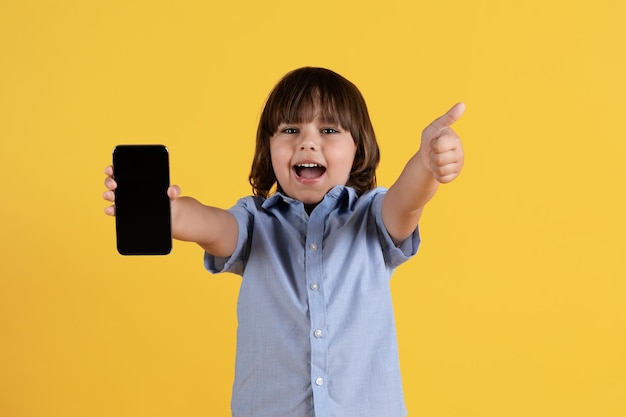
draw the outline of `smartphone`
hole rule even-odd
[[[172,251],[171,213],[170,198],[166,195],[170,180],[169,175],[169,151],[164,145],[119,145],[114,148],[113,155],[114,180],[118,183],[115,190],[116,228],[117,251],[123,255],[166,255]]]

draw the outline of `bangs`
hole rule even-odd
[[[312,121],[318,116],[326,123],[338,125],[354,133],[357,124],[353,118],[360,113],[360,103],[355,103],[355,96],[360,99],[360,94],[353,84],[335,73],[312,68],[311,71],[301,71],[288,74],[277,86],[268,99],[265,110],[263,131],[271,137],[282,123],[308,123]]]

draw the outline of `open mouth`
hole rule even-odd
[[[315,179],[321,177],[325,173],[326,169],[324,166],[314,163],[301,163],[295,165],[293,169],[296,175],[301,178],[306,179]]]

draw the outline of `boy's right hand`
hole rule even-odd
[[[228,211],[218,208],[204,205],[192,197],[181,197],[181,188],[175,185],[170,185],[167,190],[172,206],[172,235],[174,239],[196,243],[208,252],[220,257],[230,257],[236,248],[238,237],[238,224],[234,216]],[[106,189],[102,196],[107,202],[115,203],[115,191],[117,184],[115,179],[113,166],[107,166],[104,171],[106,178],[104,182]],[[110,216],[115,216],[115,204],[105,207],[105,213]]]
[[[107,190],[103,194],[104,200],[114,203],[115,201],[115,191],[117,184],[114,178],[114,171],[113,166],[107,166],[105,169],[105,175],[107,176],[104,183]],[[167,191],[168,195],[172,201],[176,199],[180,196],[181,192],[181,188],[175,185],[170,185]],[[114,204],[105,208],[105,214],[112,216],[115,216],[115,206]]]

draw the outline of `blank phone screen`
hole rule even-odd
[[[170,253],[172,245],[170,202],[167,192],[169,185],[169,161],[167,147],[160,145],[119,145],[114,149],[113,156],[114,177],[117,183],[115,194],[117,250],[122,255],[164,255]]]

